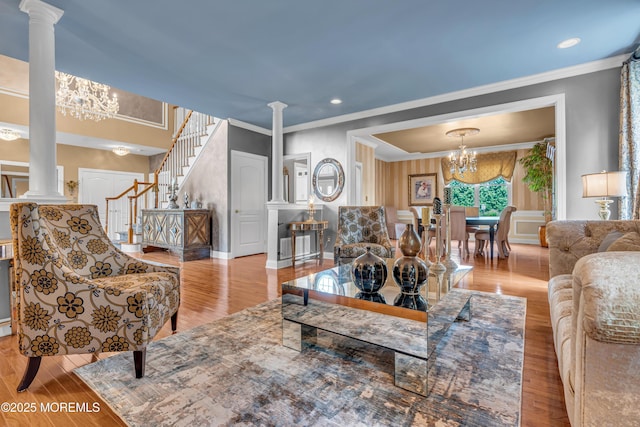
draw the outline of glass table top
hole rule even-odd
[[[369,302],[385,306],[394,307],[422,312],[428,312],[430,307],[432,307],[467,275],[472,270],[471,266],[458,266],[454,269],[437,274],[430,268],[427,283],[421,287],[419,294],[403,294],[393,278],[391,273],[395,259],[386,259],[388,275],[384,286],[377,293],[365,293],[359,290],[354,283],[351,271],[352,265],[346,264],[286,282],[282,284],[282,294],[304,290],[327,296],[341,297]]]

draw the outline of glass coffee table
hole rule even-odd
[[[347,264],[282,283],[283,346],[302,352],[303,339],[315,337],[318,329],[330,332],[386,348],[394,352],[394,382],[397,386],[424,396],[428,395],[429,389],[428,373],[437,355],[438,345],[452,324],[459,320],[470,320],[471,310],[471,293],[455,287],[462,281],[471,279],[472,266],[462,266],[437,274],[430,270],[427,284],[417,294],[403,294],[391,276],[394,259],[387,259],[388,275],[384,288],[374,294],[366,294],[360,291],[352,281],[351,264]]]

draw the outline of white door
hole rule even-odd
[[[363,166],[361,162],[356,162],[355,173],[355,205],[363,205],[362,196],[362,178],[363,172],[362,170]]]
[[[295,173],[295,202],[307,203],[309,198],[308,191],[309,182],[308,171],[306,164],[294,163]]]
[[[97,205],[101,222],[105,226],[106,210],[106,197],[115,197],[132,185],[135,179],[139,181],[144,181],[144,174],[126,172],[78,168],[78,175],[79,186],[78,199],[79,203],[89,204],[93,204]],[[110,201],[109,206],[109,237],[113,239],[116,232],[124,232],[128,230],[128,198],[124,197],[117,201]]]
[[[268,188],[268,161],[267,157],[235,151],[231,151],[231,253],[233,257],[243,256],[266,252],[266,207]]]

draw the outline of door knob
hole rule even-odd
[[[236,209],[235,212],[236,214],[239,213],[239,210]]]

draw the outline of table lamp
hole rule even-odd
[[[627,171],[623,171],[611,172],[603,171],[598,173],[582,175],[583,191],[583,197],[601,197],[594,202],[600,205],[599,216],[601,220],[608,220],[611,214],[609,206],[613,201],[609,197],[623,197],[627,195]]]

